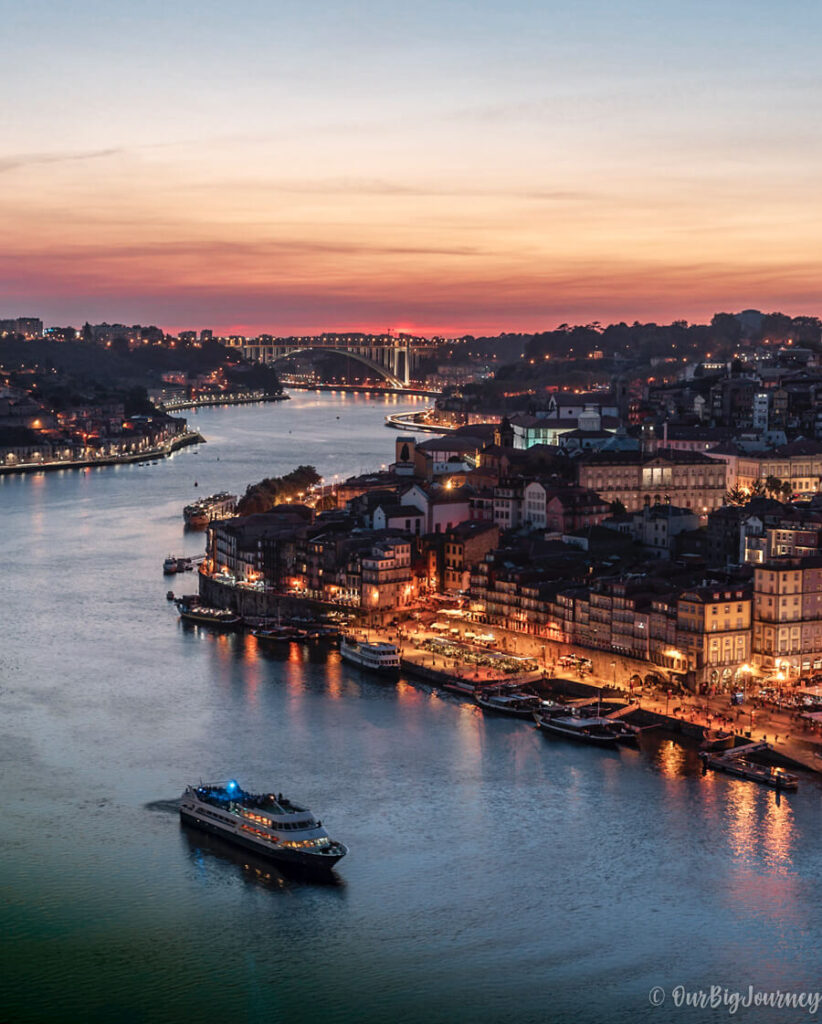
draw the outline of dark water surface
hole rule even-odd
[[[0,840],[0,1021],[322,1021],[326,1022],[565,1021],[599,1022],[815,1019],[802,1010],[709,1010],[672,1007],[673,986],[820,990],[821,788],[811,780],[787,798],[743,781],[700,774],[697,755],[659,736],[641,751],[601,752],[549,740],[521,722],[487,718],[469,704],[405,682],[386,685],[315,651],[261,652],[251,639],[181,626],[164,591],[193,588],[192,575],[164,580],[160,567],[166,554],[200,553],[203,535],[182,533],[181,506],[198,494],[244,485],[308,461],[330,476],[391,462],[395,434],[382,428],[383,415],[404,405],[374,398],[298,394],[287,404],[207,410],[190,416],[211,443],[155,465],[0,479],[0,759],[3,801]],[[250,788],[278,789],[309,805],[350,849],[331,886],[284,878],[268,863],[181,827],[173,804],[188,781],[232,776]],[[668,990],[665,1007],[650,1007],[648,992],[655,985]]]

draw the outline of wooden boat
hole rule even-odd
[[[540,707],[540,698],[516,691],[508,694],[496,694],[477,692],[475,696],[476,702],[483,710],[522,718],[532,718],[534,711]]]
[[[179,616],[185,621],[221,629],[234,629],[242,624],[242,618],[230,610],[215,608],[195,603],[188,603],[181,600],[178,603]]]
[[[270,628],[260,628],[252,630],[251,634],[258,640],[265,643],[285,644],[290,643],[295,639],[296,630],[292,627],[286,626],[279,626]]]
[[[586,718],[570,715],[563,716],[547,715],[536,712],[533,717],[538,727],[549,734],[599,747],[615,747],[620,741],[619,735],[614,723],[607,719],[590,717]]]

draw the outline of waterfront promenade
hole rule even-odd
[[[443,686],[456,682],[478,687],[518,683],[540,686],[555,675],[562,655],[574,654],[593,660],[594,671],[581,673],[565,666],[561,671],[567,682],[576,686],[579,694],[617,696],[653,716],[657,725],[698,738],[706,728],[725,728],[743,739],[767,742],[774,754],[810,771],[822,773],[822,731],[796,712],[781,710],[752,697],[743,707],[731,706],[729,694],[702,695],[674,692],[672,688],[647,682],[634,686],[629,683],[643,667],[650,677],[653,667],[609,652],[572,649],[540,637],[474,623],[469,618],[427,611],[422,618],[407,618],[393,625],[377,625],[363,621],[352,631],[365,640],[397,644],[406,674]],[[200,595],[209,603],[242,611],[265,597],[256,591],[242,591],[243,600],[238,603],[238,589],[200,574]],[[267,615],[271,615],[271,599],[289,615],[335,607],[289,594],[267,595]],[[477,632],[494,637],[492,646],[477,639]],[[356,607],[340,606],[343,610],[356,614]],[[611,673],[601,670],[610,659]]]
[[[258,391],[250,393],[239,393],[209,396],[193,399],[172,400],[162,403],[158,403],[158,407],[168,413],[190,409],[196,409],[270,402],[284,401],[289,399],[288,395],[284,393],[274,394]]]
[[[632,688],[615,671],[610,679],[603,673],[580,673],[564,667],[562,672],[584,692],[588,688],[593,699],[598,693],[618,696],[636,705],[637,709],[651,713],[674,728],[693,734],[705,728],[726,728],[742,738],[767,742],[775,753],[812,772],[822,773],[822,733],[818,727],[794,712],[782,710],[751,697],[743,706],[731,706],[729,694],[702,695],[673,693],[662,686],[644,685]],[[401,643],[403,659],[476,683],[503,682],[507,675],[488,666],[477,668],[462,661],[429,652],[424,645],[425,641],[438,638],[440,634],[423,626],[416,626],[408,630],[387,627],[367,630],[372,639]],[[540,664],[541,670],[531,674],[530,681],[544,680],[556,671],[556,644],[547,643],[541,638],[505,630],[499,627],[481,627],[498,638],[498,651],[534,660]],[[455,642],[463,642],[465,630],[479,628],[465,620],[448,623],[460,633]],[[575,653],[585,657],[604,653],[585,650],[573,651],[569,648],[562,653]]]
[[[189,430],[155,446],[135,452],[91,458],[50,460],[24,463],[17,463],[13,465],[0,465],[0,475],[39,472],[141,463],[166,458],[176,451],[191,445],[205,443],[206,439],[197,431]]]
[[[476,623],[466,616],[428,609],[393,625],[377,625],[363,617],[355,632],[366,639],[397,644],[406,670],[438,683],[451,679],[475,685],[499,684],[515,679],[535,684],[556,674],[562,655],[575,655],[590,660],[594,670],[581,674],[565,666],[561,672],[580,685],[581,691],[606,692],[636,703],[638,708],[659,716],[659,724],[696,736],[705,728],[727,728],[742,738],[769,743],[774,752],[811,771],[822,773],[822,729],[797,713],[776,708],[753,696],[741,707],[731,705],[729,693],[709,695],[675,692],[672,685],[655,685],[648,680],[658,674],[658,667],[609,651],[573,648],[546,638]],[[277,608],[285,615],[333,609],[337,606],[285,593],[279,594],[227,584],[200,572],[200,595],[206,603],[234,609],[246,618],[271,617]],[[494,636],[493,647],[475,639],[478,632]],[[356,615],[361,614],[355,606],[341,604],[340,609]],[[516,661],[524,662],[521,671],[516,670]],[[642,684],[630,684],[639,675]]]

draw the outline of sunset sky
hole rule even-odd
[[[814,1],[658,0],[331,2],[324,0],[61,2],[1,0],[3,36],[0,178],[0,316],[41,315],[48,324],[106,320],[257,333],[391,327],[450,333],[546,329],[563,321],[704,319],[720,308],[822,314],[822,5]]]

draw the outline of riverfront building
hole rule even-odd
[[[754,592],[755,612],[753,642],[754,662],[766,673],[805,674],[822,670],[822,556],[818,554],[810,557],[779,557],[754,568]]]
[[[661,449],[654,454],[623,452],[584,454],[575,461],[578,486],[594,491],[608,502],[620,501],[628,511],[638,511],[647,504],[654,505],[669,501],[675,505],[689,508],[701,515],[723,505],[726,492],[726,465],[698,452]]]

